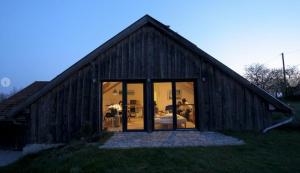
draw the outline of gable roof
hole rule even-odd
[[[44,81],[36,81],[34,82],[25,88],[11,96],[4,100],[0,103],[0,117],[3,116],[5,116],[10,112],[18,105],[19,105],[34,94],[35,93],[48,84],[48,82]]]
[[[199,55],[209,62],[217,67],[237,81],[241,84],[265,99],[266,100],[279,110],[288,113],[292,113],[292,109],[285,104],[258,87],[251,83],[240,75],[223,64],[199,48],[194,44],[189,41],[170,29],[169,27],[161,23],[147,14],[119,33],[110,39],[87,55],[73,65],[57,76],[47,85],[42,89],[27,99],[24,103],[19,105],[8,114],[9,117],[14,115],[34,102],[39,98],[55,87],[62,82],[76,71],[82,68],[87,65],[94,60],[97,56],[134,32],[143,26],[149,24],[153,26],[157,29],[163,32],[186,48]]]

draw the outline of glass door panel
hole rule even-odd
[[[172,83],[170,82],[155,82],[153,83],[154,89],[153,87],[154,109],[154,129],[157,130],[163,129],[164,130],[168,130],[173,129],[173,116],[172,109],[173,111],[172,98]]]
[[[122,82],[120,81],[118,82],[103,82],[102,85],[102,124],[103,130],[108,131],[122,131]]]
[[[176,111],[177,117],[176,115],[177,121],[177,128],[195,128],[195,113],[194,94],[194,83],[192,82],[176,82]]]
[[[127,129],[130,130],[144,130],[144,84],[142,83],[127,83]]]

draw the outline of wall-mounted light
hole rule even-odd
[[[116,89],[114,89],[112,94],[113,94],[115,97],[118,93]]]

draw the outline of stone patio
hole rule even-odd
[[[0,150],[0,167],[5,166],[12,163],[16,161],[23,156],[22,153],[22,151],[16,151],[4,150]]]
[[[185,147],[189,146],[193,147],[200,146],[213,146],[236,145],[241,145],[245,142],[236,138],[219,133],[215,132],[186,131],[157,131],[152,133],[142,132],[119,132],[114,134],[105,144],[100,146],[99,148],[107,148],[105,149],[114,148],[141,148],[164,147]]]

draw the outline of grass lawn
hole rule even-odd
[[[300,126],[300,101],[286,101],[289,106],[293,108],[296,114],[295,115],[295,119],[294,124],[298,124],[296,125]]]
[[[269,133],[265,134],[260,134],[240,132],[229,132],[228,134],[243,139],[248,144],[241,146],[211,147],[164,148],[146,149],[116,149],[112,150],[98,149],[97,146],[88,146],[84,144],[73,144],[69,146],[54,150],[45,151],[37,155],[28,156],[17,162],[4,168],[0,168],[0,172],[40,172],[44,173],[63,172],[125,172],[123,173],[145,172],[233,172],[300,172],[300,131],[294,129],[285,128],[278,130],[273,130]]]

